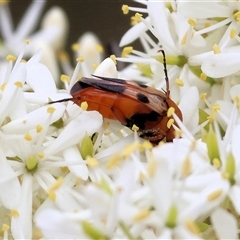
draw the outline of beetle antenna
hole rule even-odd
[[[165,76],[166,86],[166,94],[169,99],[170,92],[169,81],[167,70],[166,61],[165,51],[161,49],[158,51],[161,52],[163,56],[163,64]]]
[[[51,101],[47,103],[50,104],[51,104],[63,102],[71,101],[75,98],[66,98],[64,99],[57,100],[55,101]]]

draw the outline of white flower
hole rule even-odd
[[[211,216],[211,220],[213,224],[216,234],[219,239],[237,239],[238,237],[238,231],[237,222],[235,218],[227,211],[222,209],[216,209]]]
[[[99,40],[96,35],[90,32],[87,32],[81,36],[78,41],[79,47],[75,53],[75,57],[83,57],[84,61],[84,65],[82,65],[82,72],[83,76],[90,76],[103,59],[103,48]]]
[[[65,41],[67,26],[62,13],[56,9],[46,17],[40,31],[32,34],[33,23],[28,23],[25,30],[17,30],[16,40],[5,6],[0,5],[0,17],[3,21],[4,49],[7,44],[16,50],[11,44],[15,41],[23,41],[23,37],[32,35],[32,46],[25,44],[16,58],[8,54],[8,62],[2,61],[0,73],[0,214],[4,238],[25,239],[37,238],[102,239],[184,239],[237,238],[240,209],[239,146],[240,125],[239,114],[239,91],[238,60],[232,59],[238,56],[239,6],[238,2],[185,2],[135,1],[142,4],[142,8],[123,6],[123,11],[137,11],[144,15],[136,14],[133,19],[136,24],[122,37],[121,46],[126,45],[137,39],[143,44],[143,52],[127,47],[123,52],[129,57],[116,59],[132,63],[125,69],[118,73],[113,56],[106,58],[101,64],[102,50],[96,36],[88,33],[73,47],[77,55],[77,63],[73,72],[69,62],[61,59],[64,71],[68,74],[61,77],[65,86],[65,90],[57,89],[51,66],[42,64],[45,50],[38,50],[32,55],[33,48],[44,44],[55,59],[55,51],[60,49]],[[152,85],[160,90],[165,89],[163,58],[158,52],[161,47],[165,51],[170,84],[171,98],[177,103],[183,114],[183,122],[172,112],[176,127],[176,137],[173,142],[161,143],[154,148],[150,143],[139,138],[136,131],[134,132],[111,119],[103,119],[98,111],[88,111],[85,102],[78,106],[71,101],[65,102],[60,100],[71,98],[70,92],[80,75],[90,77],[92,73],[97,76],[132,79]],[[33,2],[25,19],[35,21],[38,17],[37,2]],[[21,61],[26,53],[31,56],[27,62]],[[42,233],[37,237],[36,228]],[[3,215],[11,215],[6,220]],[[59,101],[52,104],[48,101]]]
[[[12,22],[11,16],[9,13],[9,8],[8,4],[4,3],[0,4],[0,8],[1,14],[0,13],[1,30],[3,41],[3,48],[9,49],[12,54],[18,55],[25,43],[23,42],[30,38],[29,47],[24,51],[25,57],[29,57],[33,55],[39,48],[42,48],[42,53],[43,55],[41,59],[42,63],[46,65],[50,70],[53,75],[56,82],[58,82],[59,72],[59,68],[57,60],[57,52],[63,48],[65,44],[68,31],[68,25],[66,16],[62,9],[55,7],[49,10],[43,18],[40,30],[37,32],[33,33],[37,25],[46,1],[32,1],[32,2],[23,18],[20,22],[15,31]]]
[[[76,81],[81,77],[91,77],[91,76],[99,65],[103,59],[103,56],[104,50],[99,39],[98,38],[94,33],[90,32],[86,32],[79,38],[78,42],[72,45],[72,48],[74,52],[74,56],[76,57],[77,65],[74,69],[71,64],[71,63],[67,54],[68,53],[62,52],[60,55],[60,61],[63,71],[67,76],[67,80],[71,76],[72,76],[70,85],[68,87],[68,85],[67,81],[64,81],[65,85],[66,88],[71,89],[71,88]],[[73,70],[74,74],[72,75]]]
[[[40,204],[40,198],[48,195],[48,189],[54,182],[56,177],[61,177],[60,167],[68,167],[79,177],[86,180],[88,176],[88,169],[79,152],[73,154],[72,150],[76,148],[77,144],[81,142],[85,134],[91,135],[99,130],[102,124],[102,118],[98,112],[87,112],[83,111],[77,106],[70,104],[67,107],[62,104],[51,105],[45,106],[49,99],[57,99],[70,96],[67,94],[57,93],[57,89],[50,71],[43,64],[39,63],[41,56],[41,50],[26,63],[20,62],[24,52],[23,48],[13,68],[10,59],[8,71],[2,77],[1,100],[0,104],[1,114],[1,128],[2,164],[2,171],[4,171],[0,179],[1,184],[0,189],[0,197],[5,207],[12,211],[12,235],[16,238],[32,238],[32,212],[33,202],[37,208]],[[65,127],[62,131],[52,125],[64,116],[62,115],[66,112],[76,117],[66,120]],[[31,89],[32,92],[24,92],[24,89]],[[18,177],[23,180],[20,184]]]

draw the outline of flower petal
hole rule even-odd
[[[192,126],[192,120],[193,117],[198,111],[199,95],[198,90],[195,86],[191,87],[186,91],[182,97],[181,101],[180,99],[179,108],[181,109],[183,117],[183,121],[185,125],[191,124]],[[198,124],[198,119],[195,118],[195,120]],[[196,126],[196,124],[193,124],[194,125]]]
[[[98,131],[102,124],[102,117],[98,112],[94,111],[90,111],[88,112],[84,112],[77,118],[72,120],[63,130],[55,141],[44,151],[46,155],[52,155],[80,142],[86,133],[90,135]]]
[[[49,96],[49,94],[56,93],[56,86],[54,82],[54,80],[51,73],[46,66],[40,63],[35,63],[29,62],[27,65],[27,76],[26,81],[32,89],[36,92],[41,94],[45,96]]]
[[[81,230],[81,229],[78,222],[70,219],[69,218],[68,214],[65,214],[59,211],[49,208],[50,209],[45,209],[40,212],[38,212],[38,214],[35,220],[36,222],[37,227],[41,230],[45,238],[50,239],[75,239],[80,238],[82,237]]]
[[[188,1],[184,2],[179,2],[178,5],[178,13],[188,18],[201,19],[219,17],[229,17],[231,14],[231,8],[227,6],[225,6],[217,2],[207,2],[207,1],[202,4],[200,2],[196,1]]]
[[[77,148],[73,146],[68,148],[63,151],[64,161],[65,159],[66,163],[71,162],[76,162],[76,165],[68,165],[68,167],[71,173],[72,173],[76,176],[84,180],[84,181],[87,180],[89,171],[86,165],[86,163],[82,158]]]
[[[213,223],[214,229],[219,240],[220,239],[237,239],[238,237],[238,232],[237,221],[232,214],[231,214],[225,210],[220,208],[219,208],[211,214],[211,222]]]
[[[164,48],[168,48],[167,49],[170,54],[173,54],[177,52],[175,45],[174,39],[171,35],[170,30],[171,29],[169,26],[170,22],[168,14],[168,10],[165,6],[165,5],[164,1],[148,1],[148,5],[147,7],[149,12],[150,20],[151,18],[151,23],[156,31],[158,35],[159,36],[156,36],[164,47]]]
[[[218,78],[227,76],[232,74],[235,73],[240,70],[240,66],[239,61],[240,57],[240,53],[236,52],[237,53],[225,53],[215,54],[211,56],[208,57],[202,64],[202,71],[210,77]]]
[[[237,213],[240,214],[240,187],[236,185],[235,185],[230,189],[230,193],[229,196],[234,206]]]
[[[49,106],[45,106],[43,107],[36,109],[38,110],[33,111],[22,117],[8,123],[1,128],[4,133],[13,134],[25,134],[30,130],[36,128],[37,125],[44,125],[49,117],[49,113],[47,113],[47,110]],[[58,106],[54,109],[56,109],[52,115],[51,117],[50,124],[51,124],[61,118],[66,107],[62,104],[58,104]]]
[[[118,76],[118,74],[116,66],[112,60],[113,59],[107,58],[97,67],[97,68],[94,73],[94,75],[99,76],[109,77],[113,78],[117,78]]]
[[[142,33],[147,31],[148,28],[147,27],[143,22],[141,22],[135,25],[126,32],[123,36],[119,44],[120,47],[122,47],[131,43],[141,36]],[[148,22],[150,22],[150,18],[148,16],[145,20]]]
[[[12,233],[14,239],[31,239],[32,237],[32,202],[33,188],[32,190],[33,180],[32,175],[28,174],[24,174],[22,180],[22,184],[21,191],[22,191],[20,204],[17,209],[19,216],[15,217],[12,217],[11,225]]]
[[[0,188],[0,192],[1,200],[4,206],[9,209],[16,209],[21,199],[21,193],[20,189],[21,189],[20,183],[12,168],[10,166],[7,160],[2,151],[1,149],[0,152],[0,183],[1,181]],[[8,178],[11,180],[7,180]]]

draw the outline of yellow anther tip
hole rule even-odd
[[[175,111],[176,110],[172,107],[170,107],[167,112],[167,117],[171,117]]]
[[[188,24],[193,27],[197,26],[196,25],[196,21],[192,18],[188,19]]]
[[[7,55],[6,60],[9,61],[15,61],[16,59],[17,58],[13,55],[9,55],[11,54]]]
[[[200,98],[201,100],[205,100],[206,99],[207,93],[202,93],[200,96]]]
[[[103,48],[101,44],[96,44],[96,46],[95,46],[97,51],[101,53],[102,51],[103,53]]]
[[[81,106],[82,110],[86,111],[88,107],[88,103],[85,101],[81,103]]]
[[[99,163],[97,159],[92,157],[87,157],[86,162],[89,167],[95,167],[99,165]]]
[[[218,190],[216,190],[209,194],[207,198],[208,200],[209,201],[213,201],[220,197],[221,196],[223,191],[220,189]]]
[[[37,125],[36,128],[36,132],[39,133],[43,130],[43,127],[41,125]]]
[[[133,47],[131,46],[127,46],[129,47],[125,47],[123,50],[121,55],[123,56],[121,57],[125,57],[133,51]]]
[[[70,83],[70,79],[69,76],[62,74],[60,78],[61,81],[63,82]]]
[[[71,45],[71,47],[72,51],[76,52],[77,51],[80,49],[80,44],[79,43],[75,43]]]
[[[76,61],[79,62],[84,62],[84,58],[81,56],[77,58]]]
[[[172,118],[168,120],[167,125],[167,127],[169,130],[174,122],[174,118],[173,120]]]
[[[129,13],[129,9],[128,5],[122,5],[122,10],[124,15],[125,13],[125,15]]]
[[[216,44],[213,46],[213,50],[215,54],[217,54],[221,53],[221,51],[220,47]]]
[[[184,86],[184,82],[180,79],[179,78],[175,80],[175,83],[179,86],[181,87]]]
[[[14,85],[20,88],[24,87],[23,86],[22,82],[18,81],[14,83]]]
[[[230,30],[230,37],[231,39],[235,38],[235,37],[237,33],[236,29],[234,28]]]
[[[28,44],[30,43],[30,39],[28,39],[24,40],[25,43]]]
[[[207,79],[207,75],[206,74],[202,72],[200,75],[200,79],[204,81]]]
[[[24,139],[27,141],[31,141],[32,140],[32,136],[28,133],[26,135],[25,133]]]
[[[139,127],[134,124],[132,127],[133,132],[134,131],[138,131],[139,129]]]
[[[117,64],[116,57],[115,55],[111,55],[110,58],[114,63],[116,65]]]
[[[142,14],[138,13],[135,14],[135,19],[137,22],[141,22],[142,20]]]
[[[51,113],[50,114],[54,113],[56,109],[53,107],[48,107],[47,109],[47,113]]]

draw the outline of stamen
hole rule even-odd
[[[88,166],[94,168],[92,167],[97,167],[99,164],[98,160],[95,158],[91,157],[87,157],[86,160],[86,162]]]
[[[24,41],[28,46],[30,42],[30,39],[25,39]]]
[[[11,210],[11,215],[15,218],[19,217],[19,213],[18,210],[14,209]]]
[[[218,169],[222,166],[221,162],[218,158],[214,158],[212,161],[212,165],[215,166],[216,169]]]
[[[181,87],[184,86],[184,82],[180,79],[178,77],[175,81],[176,84]]]
[[[185,223],[186,228],[191,232],[196,235],[197,234],[200,232],[198,227],[196,223],[194,221],[190,220],[186,220]]]
[[[213,201],[220,197],[222,194],[224,192],[220,189],[218,190],[216,190],[211,193],[207,196],[207,200],[209,201]]]
[[[84,62],[84,58],[81,56],[77,58],[76,61],[79,62]]]
[[[129,9],[128,5],[122,5],[122,10],[124,15],[125,13],[125,15],[129,13]]]
[[[147,169],[148,173],[148,174],[150,177],[154,177],[157,167],[157,163],[156,160],[152,159],[150,159],[148,163]]]
[[[96,44],[95,48],[96,48],[97,51],[101,53],[102,51],[103,53],[103,48],[101,44]]]
[[[8,231],[10,227],[8,227],[10,226],[6,224],[2,224],[2,231]]]
[[[125,57],[133,51],[133,47],[131,46],[127,46],[129,47],[125,47],[122,52],[121,57]]]
[[[82,110],[86,111],[88,108],[88,103],[85,101],[81,103],[81,106]]]
[[[196,27],[196,22],[193,18],[189,18],[191,19],[188,19],[188,22],[190,26],[195,27]]]
[[[132,127],[132,131],[138,131],[139,129],[139,127],[134,124]]]
[[[14,83],[14,85],[20,88],[24,87],[23,86],[22,82],[18,81]]]
[[[147,209],[143,209],[145,210],[142,210],[136,214],[134,215],[136,216],[133,216],[134,221],[140,221],[146,218],[150,215],[151,211]]]
[[[189,158],[188,157],[183,161],[182,170],[181,168],[181,173],[183,177],[186,177],[190,174],[191,170],[191,162]]]
[[[231,39],[235,38],[235,37],[237,33],[236,29],[234,28],[233,27],[230,31],[230,37]]]
[[[115,55],[110,55],[110,59],[114,62],[115,66],[117,64],[116,57]]]
[[[43,130],[43,127],[41,125],[37,125],[36,128],[36,132],[39,133]]]
[[[48,107],[47,109],[47,113],[53,114],[54,113],[56,109],[53,107]]]
[[[206,81],[207,77],[207,75],[206,74],[202,72],[200,75],[200,79],[204,81]]]
[[[137,22],[141,22],[142,20],[142,14],[138,13],[135,14],[135,19]]]
[[[26,135],[25,133],[24,139],[28,141],[31,141],[32,140],[32,136],[28,133]]]
[[[6,88],[7,84],[6,82],[4,83],[0,86],[0,88],[3,92],[5,88]]]
[[[45,154],[43,153],[38,153],[38,157],[40,158],[44,158],[45,156]]]
[[[217,54],[221,53],[221,51],[220,47],[216,44],[214,44],[213,49],[214,53]]]
[[[80,48],[80,44],[78,43],[74,43],[74,45],[73,43],[71,47],[72,51],[77,52]]]
[[[175,111],[175,108],[171,107],[170,107],[167,112],[167,117],[171,117]]]
[[[167,128],[170,129],[174,122],[174,118],[173,120],[172,118],[168,120],[167,124]]]
[[[9,61],[15,61],[16,60],[16,56],[12,55],[8,54],[10,55],[7,55],[6,60]]]
[[[68,84],[70,83],[70,79],[69,76],[68,76],[64,74],[62,74],[60,78],[61,81],[65,83],[69,83]]]
[[[200,99],[203,101],[206,99],[207,93],[203,93],[200,95]]]
[[[99,65],[100,64],[95,63],[93,65],[92,63],[92,67],[95,71]]]
[[[204,24],[204,28],[207,28],[211,26],[211,23],[209,22],[205,22]]]

